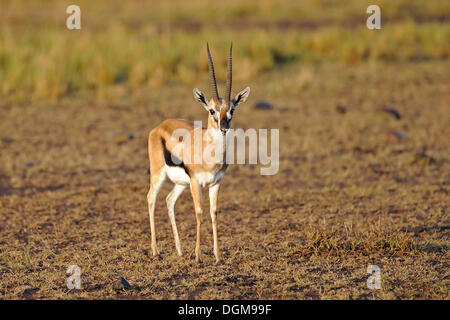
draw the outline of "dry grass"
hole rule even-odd
[[[71,1],[53,1],[26,3],[6,0],[5,10],[0,11],[0,93],[15,102],[20,101],[56,99],[82,91],[89,91],[93,95],[100,95],[112,85],[120,85],[134,90],[145,88],[156,89],[175,82],[191,86],[196,82],[198,73],[207,73],[207,63],[204,58],[205,41],[211,42],[216,63],[225,67],[226,49],[231,41],[235,41],[234,58],[242,63],[235,73],[235,80],[254,79],[283,65],[315,64],[330,61],[348,65],[377,61],[395,61],[440,60],[448,58],[450,53],[450,25],[444,13],[449,10],[447,1],[381,1],[383,24],[382,30],[374,32],[365,28],[366,9],[370,1],[347,1],[345,5],[338,1],[288,1],[280,6],[277,1],[267,0],[250,3],[235,1],[214,5],[204,0],[171,2],[141,1],[130,2],[116,1],[101,2],[79,1],[82,12],[82,31],[68,31],[64,24],[66,18],[65,9]],[[217,68],[221,79],[226,68]]]
[[[68,32],[64,27],[66,1],[4,1],[0,18],[0,299],[77,299],[81,298],[212,299],[449,299],[449,216],[450,144],[448,84],[449,44],[448,1],[381,1],[383,30],[375,32],[364,28],[366,1],[287,1],[281,6],[275,0],[227,1],[227,6],[202,0],[180,1],[169,6],[166,1],[107,2],[79,0],[84,18],[82,32]],[[195,218],[190,194],[186,191],[176,205],[177,222],[185,255],[177,258],[164,200],[170,186],[166,184],[156,206],[157,235],[162,255],[157,258],[151,256],[146,196],[148,188],[147,132],[166,118],[206,119],[203,108],[193,101],[192,86],[208,91],[207,68],[204,50],[205,40],[211,41],[219,78],[223,80],[226,49],[233,38],[235,91],[249,84],[252,90],[249,101],[235,112],[234,128],[280,128],[280,172],[273,176],[260,176],[258,165],[230,166],[219,197],[218,229],[224,264],[214,265],[210,219],[205,213],[202,238],[203,264],[194,263]],[[82,291],[68,291],[65,270],[74,263],[82,268]],[[381,266],[382,289],[373,291],[366,287],[368,263]],[[274,104],[274,110],[257,110],[252,106],[260,99]],[[119,277],[125,277],[133,287],[128,290],[117,288]],[[401,115],[398,120],[382,108],[396,109]]]
[[[148,187],[146,139],[149,130],[166,117],[205,119],[202,108],[193,102],[190,88],[178,86],[157,91],[137,91],[132,95],[119,89],[109,93],[116,104],[93,102],[87,97],[64,99],[59,103],[38,103],[34,105],[2,105],[0,116],[5,120],[1,126],[0,225],[0,293],[2,298],[171,298],[359,299],[448,299],[448,238],[449,124],[447,88],[450,79],[442,62],[422,62],[391,65],[381,64],[347,67],[328,64],[314,68],[284,69],[272,72],[255,82],[248,83],[253,89],[250,101],[236,113],[234,127],[280,128],[280,172],[274,176],[260,176],[258,166],[232,166],[225,179],[220,197],[219,231],[224,263],[216,267],[212,253],[211,227],[207,215],[204,220],[202,246],[206,261],[198,266],[193,259],[195,219],[190,196],[186,191],[176,207],[178,225],[186,256],[180,260],[176,255],[163,197],[169,186],[164,189],[159,199],[156,216],[158,239],[163,253],[159,259],[151,257],[149,228],[145,194]],[[65,269],[73,263],[82,268],[82,290],[70,292],[65,286]],[[366,288],[367,264],[378,264],[382,270],[382,289],[374,292]],[[271,111],[253,110],[252,105],[258,99],[270,99],[277,107]],[[132,290],[118,290],[114,284],[122,275],[131,283]],[[384,105],[396,108],[403,117],[399,120],[379,110]],[[392,134],[393,129],[405,134],[401,140]],[[288,79],[308,79],[293,85]],[[425,146],[428,158],[418,155]],[[245,84],[237,81],[236,88]]]

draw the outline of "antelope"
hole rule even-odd
[[[205,95],[195,87],[193,91],[194,97],[205,109],[208,113],[207,129],[196,126],[189,121],[178,119],[167,119],[149,133],[148,147],[150,166],[150,189],[147,195],[151,233],[151,244],[153,256],[159,255],[159,251],[156,242],[156,238],[154,218],[156,198],[164,181],[168,178],[174,185],[166,200],[168,211],[178,255],[183,256],[175,219],[174,209],[177,199],[189,185],[193,200],[197,225],[195,254],[197,263],[201,261],[200,240],[200,233],[203,211],[201,205],[202,188],[209,187],[210,213],[213,232],[213,249],[216,262],[220,261],[218,242],[216,214],[219,189],[227,168],[226,157],[226,138],[235,108],[240,104],[246,101],[250,92],[250,87],[244,89],[231,100],[232,74],[232,44],[230,47],[227,66],[226,93],[224,98],[220,98],[218,92],[212,57],[207,43],[206,48],[208,60],[210,81],[212,92],[212,98],[208,101]],[[199,150],[194,147],[194,139],[180,140],[173,137],[175,132],[180,129],[189,133],[190,137],[194,137],[200,133],[201,141],[201,160],[194,163],[185,160],[183,152],[175,152],[183,143],[184,150],[191,151],[195,159],[198,154]],[[206,147],[214,154],[220,155],[218,161],[206,161],[203,156]]]

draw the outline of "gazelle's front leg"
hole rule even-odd
[[[210,208],[210,213],[212,224],[213,234],[214,250],[214,254],[216,258],[216,263],[220,262],[220,257],[218,245],[217,226],[216,216],[217,202],[220,184],[215,184],[209,188]]]
[[[196,178],[191,178],[190,184],[195,210],[197,225],[196,248],[195,246],[196,261],[199,262],[201,261],[200,240],[200,230],[202,221],[202,214],[203,212],[201,206],[201,188]]]

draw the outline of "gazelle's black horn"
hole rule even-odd
[[[232,43],[230,46],[228,61],[227,70],[226,94],[225,97],[228,106],[231,100],[231,96],[232,78]]]
[[[217,88],[217,84],[215,75],[213,63],[212,58],[210,52],[208,42],[207,44],[207,52],[209,65],[210,75],[210,80],[213,93],[213,99],[217,101],[218,102],[219,101],[219,97]]]

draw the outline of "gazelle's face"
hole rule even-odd
[[[219,129],[224,135],[230,127],[232,116],[234,109],[231,108],[231,106],[226,104],[225,100],[221,98],[217,105],[214,100],[215,99],[211,99],[208,104],[208,109],[210,121],[209,120],[210,126],[215,129]]]
[[[207,102],[205,95],[195,87],[194,92],[194,96],[196,100],[200,102],[209,113],[209,117],[208,126],[218,130],[224,135],[229,130],[232,118],[236,107],[241,103],[246,101],[248,97],[250,92],[250,88],[248,86],[247,88],[238,93],[234,99],[232,99],[228,104],[224,99],[220,98],[219,101],[215,101],[215,99],[211,99]]]
[[[230,48],[227,67],[227,75],[225,99],[219,97],[213,63],[208,44],[207,45],[207,52],[210,74],[211,87],[213,95],[210,101],[208,103],[205,95],[195,87],[193,91],[195,99],[200,102],[209,113],[208,128],[219,130],[224,136],[230,128],[230,124],[236,107],[241,103],[246,101],[250,92],[249,86],[237,94],[235,98],[231,99],[232,77],[232,44]]]

